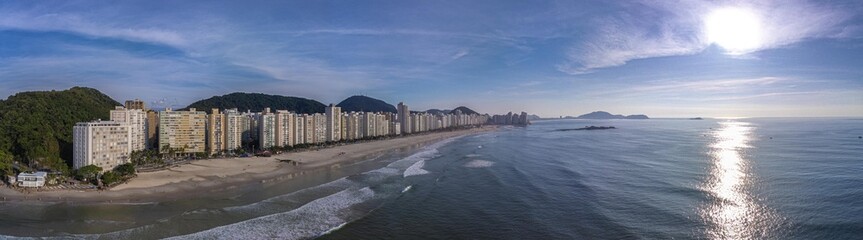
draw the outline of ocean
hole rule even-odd
[[[427,146],[408,149],[307,174],[293,182],[249,189],[241,194],[205,197],[169,202],[120,205],[6,204],[0,207],[0,233],[4,236],[45,236],[81,238],[165,238],[250,239],[263,238],[296,239],[716,239],[859,239],[863,234],[863,138],[863,119],[840,118],[684,119],[623,120],[541,120],[528,127],[504,127],[497,131],[450,139]],[[557,131],[591,125],[617,127],[609,130]]]

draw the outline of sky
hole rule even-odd
[[[863,1],[673,1],[462,1],[133,1],[62,1],[0,1],[0,99],[23,91],[67,89],[74,86],[95,87],[118,101],[139,98],[156,107],[183,107],[198,100],[234,92],[251,92],[311,98],[326,103],[337,103],[352,95],[367,95],[395,104],[403,101],[414,110],[466,106],[484,113],[528,112],[545,117],[576,115],[602,110],[618,114],[646,114],[652,117],[787,117],[863,116]]]

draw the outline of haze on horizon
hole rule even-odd
[[[100,1],[3,1],[0,9],[0,99],[21,91],[61,89],[80,86],[97,88],[119,101],[137,98],[150,102],[168,99],[181,107],[197,100],[239,91],[306,97],[332,104],[359,93],[394,103],[405,101],[412,109],[449,108],[464,105],[482,112],[497,113],[525,110],[544,117],[581,114],[598,110],[621,114],[646,114],[652,117],[690,117],[863,116],[863,2],[855,1],[664,1],[278,1],[145,1],[104,2]]]

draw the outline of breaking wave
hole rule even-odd
[[[490,167],[495,164],[493,162],[485,160],[472,160],[464,164],[465,167],[472,168],[483,168]]]
[[[368,187],[358,189],[347,189],[326,197],[315,200],[294,210],[282,213],[274,214],[219,227],[192,234],[170,238],[171,239],[270,239],[274,238],[283,239],[302,239],[316,237],[338,228],[351,220],[348,209],[352,206],[372,199],[376,194]]]

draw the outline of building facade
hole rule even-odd
[[[145,150],[147,143],[147,123],[146,114],[143,110],[137,109],[130,109],[120,106],[116,106],[115,109],[110,111],[110,120],[112,121],[124,123],[128,125],[128,132],[130,141],[129,152],[134,151]]]
[[[160,112],[159,119],[159,150],[162,154],[171,152],[178,153],[204,153],[206,149],[206,113],[192,108],[187,111],[173,111],[170,109]]]
[[[258,138],[259,146],[262,150],[265,149],[269,149],[276,146],[276,115],[270,112],[270,108],[265,108],[264,111],[260,114],[258,124]]]
[[[406,134],[411,133],[412,128],[411,121],[411,115],[408,106],[406,105],[402,102],[401,101],[398,105],[397,110],[398,118],[400,125],[401,129],[401,133]]]
[[[73,169],[79,169],[84,166],[93,165],[100,167],[105,171],[111,170],[119,165],[130,162],[130,152],[129,125],[121,122],[108,121],[78,122],[73,128]]]
[[[148,112],[147,110],[146,125],[147,132],[146,137],[146,149],[154,149],[158,148],[158,145],[159,113],[150,109]]]
[[[291,147],[295,145],[295,141],[296,137],[294,136],[296,131],[296,125],[295,120],[297,115],[286,110],[276,110],[276,145],[283,147]]]
[[[225,150],[229,151],[233,151],[241,148],[243,140],[243,133],[248,126],[248,122],[244,121],[244,116],[239,112],[235,109],[227,109],[224,114],[224,118],[225,126],[224,124],[225,140]]]
[[[227,151],[227,144],[226,139],[227,135],[226,128],[226,117],[224,113],[220,113],[219,109],[213,108],[207,118],[207,135],[206,137],[208,154],[212,155],[221,153]]]
[[[138,99],[134,99],[136,100],[126,100],[124,106],[127,109],[135,109],[139,110],[146,111],[148,110],[144,102]]]
[[[317,143],[323,143],[327,141],[327,124],[326,116],[323,114],[319,114],[319,113],[313,115],[314,128],[314,142]]]
[[[331,104],[325,109],[326,125],[326,137],[325,141],[331,142],[340,141],[341,139],[342,122],[341,113],[341,108]]]

